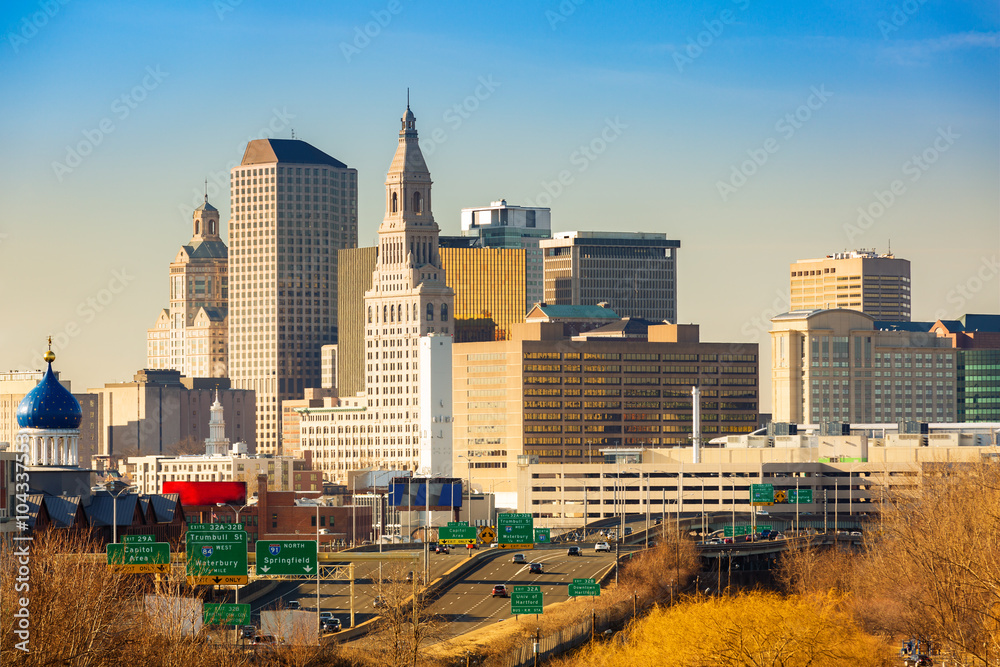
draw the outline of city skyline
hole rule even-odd
[[[683,242],[677,270],[679,320],[701,324],[704,340],[761,342],[761,365],[766,368],[769,318],[788,309],[788,265],[798,259],[859,248],[891,249],[912,264],[912,319],[923,321],[975,312],[996,312],[1000,304],[998,234],[998,10],[993,3],[883,11],[841,3],[825,8],[764,7],[741,1],[665,9],[650,5],[611,8],[568,2],[507,9],[380,2],[329,11],[296,4],[274,9],[235,2],[154,4],[140,10],[120,4],[11,3],[1,10],[3,79],[4,113],[6,218],[0,225],[0,254],[8,284],[34,283],[3,294],[3,312],[19,314],[0,330],[0,369],[40,368],[44,336],[53,335],[64,378],[83,388],[129,378],[145,364],[145,330],[168,296],[163,276],[205,192],[221,212],[223,237],[229,243],[228,173],[251,139],[297,137],[358,170],[358,244],[373,245],[381,217],[388,138],[409,86],[425,155],[435,179],[435,216],[446,236],[459,234],[460,210],[504,198],[512,205],[551,207],[553,232],[578,230],[662,232]]]

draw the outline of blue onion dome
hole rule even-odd
[[[53,372],[51,364],[55,357],[51,350],[45,353],[45,361],[49,363],[46,374],[36,387],[29,392],[19,404],[16,414],[18,425],[22,428],[55,429],[78,429],[82,420],[82,410],[78,401],[58,380]]]

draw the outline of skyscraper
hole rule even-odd
[[[455,291],[454,332],[455,342],[505,340],[510,337],[512,324],[523,322],[525,317],[525,273],[528,248],[459,247],[448,240],[475,241],[464,237],[442,237],[439,249],[448,284]]]
[[[544,265],[538,240],[551,238],[551,212],[549,208],[528,207],[508,205],[505,199],[490,202],[488,207],[462,208],[461,213],[462,237],[478,237],[481,246],[491,248],[525,248],[525,314],[536,303],[544,301]]]
[[[220,237],[220,212],[209,203],[206,195],[205,202],[193,212],[193,236],[187,245],[182,246],[170,267],[170,307],[161,311],[153,328],[147,330],[147,367],[151,369],[174,369],[189,377],[227,377],[228,352],[228,248]]]
[[[863,312],[877,320],[892,321],[909,321],[911,316],[910,264],[908,260],[896,258],[891,253],[879,254],[873,251],[857,250],[829,255],[824,258],[799,260],[790,265],[790,305],[792,311],[822,309],[846,308]]]
[[[249,142],[241,164],[231,172],[232,218],[230,232],[230,374],[234,387],[257,391],[257,452],[278,454],[280,446],[280,404],[282,400],[302,397],[305,388],[321,386],[321,345],[337,342],[337,250],[357,245],[357,171],[301,140],[264,139]]]
[[[439,426],[444,404],[425,405],[421,399],[450,392],[450,343],[435,338],[453,336],[454,292],[447,284],[438,248],[439,230],[431,211],[431,178],[418,144],[414,115],[407,106],[395,153],[386,178],[386,213],[381,225],[370,289],[365,292],[362,314],[364,325],[364,392],[355,396],[343,391],[331,407],[296,409],[302,417],[300,436],[302,449],[315,451],[314,460],[330,479],[345,481],[347,471],[363,467],[416,470],[420,467],[433,468],[433,462],[421,460],[421,440],[426,441],[425,451],[439,453],[452,443]],[[361,264],[371,257],[365,253],[350,253]],[[356,354],[344,351],[342,357],[349,362]]]
[[[557,233],[553,238],[540,241],[544,261],[545,279],[545,302],[554,305],[594,305],[605,302],[621,317],[638,317],[655,321],[677,322],[676,252],[680,246],[680,241],[667,239],[665,234],[651,233],[578,231]]]

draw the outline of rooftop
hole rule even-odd
[[[309,144],[303,141],[294,139],[261,139],[249,141],[241,164],[246,165],[271,163],[322,164],[345,169],[347,165]]]

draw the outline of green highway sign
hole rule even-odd
[[[600,587],[593,578],[585,579],[575,578],[569,586],[569,596],[573,597],[580,596],[600,596]]]
[[[121,541],[125,544],[156,543],[156,539],[154,535],[124,535]]]
[[[466,523],[459,523],[451,522],[448,526],[439,528],[438,535],[438,541],[442,544],[475,544],[477,533],[476,527],[467,525]]]
[[[170,569],[170,552],[168,543],[144,542],[129,542],[125,544],[112,543],[107,545],[107,563],[111,568],[129,573],[167,573]],[[140,537],[138,536],[125,536],[129,537]]]
[[[318,560],[316,540],[257,540],[256,545],[256,569],[258,576],[283,575],[298,575],[307,576],[317,574]]]
[[[534,585],[526,586],[514,586],[511,595],[511,613],[515,615],[522,614],[538,614],[543,613],[543,593],[540,586]]]
[[[206,625],[249,625],[251,616],[250,608],[250,604],[232,604],[228,603],[220,604],[206,603],[203,607],[203,623]]]
[[[187,526],[188,531],[203,532],[240,532],[244,531],[244,524],[240,523],[194,523]]]
[[[535,528],[534,531],[534,542],[537,544],[546,544],[550,543],[550,528]]]
[[[787,502],[793,504],[809,504],[813,502],[813,489],[791,489],[787,491]]]
[[[205,584],[246,584],[248,579],[247,550],[247,533],[240,531],[189,531],[186,535],[187,567],[186,572],[189,585]]]
[[[525,513],[502,513],[497,516],[498,544],[499,548],[514,549],[532,549],[534,544],[533,525],[533,518],[531,514]]]
[[[774,490],[772,484],[751,484],[751,505],[759,506],[760,505],[774,505]]]
[[[734,527],[736,536],[741,536],[753,534],[753,527],[748,525],[739,525]],[[733,537],[733,526],[726,526],[724,529],[724,537]],[[772,530],[772,525],[759,525],[755,528],[758,533],[765,530]]]

